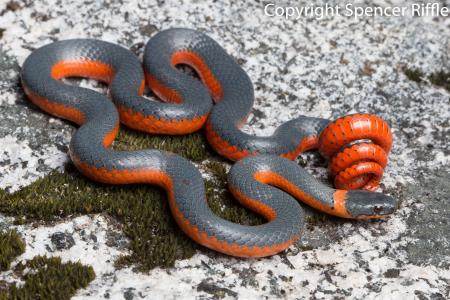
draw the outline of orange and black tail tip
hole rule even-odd
[[[350,190],[357,189],[364,189],[373,191],[377,189],[388,161],[387,157],[392,145],[392,134],[389,125],[383,120],[376,116],[368,114],[356,114],[340,118],[329,124],[322,132],[319,138],[319,152],[330,161],[329,166],[330,174],[334,179],[335,188]]]

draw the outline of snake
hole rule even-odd
[[[261,257],[273,255],[287,248],[301,237],[304,227],[304,213],[299,201],[326,213],[345,218],[358,219],[381,218],[393,213],[398,208],[398,202],[393,197],[372,191],[379,181],[392,141],[390,129],[386,122],[375,116],[367,114],[356,114],[332,121],[325,119],[302,116],[282,124],[272,136],[260,137],[245,133],[240,129],[252,109],[254,98],[253,86],[246,72],[218,43],[204,33],[192,29],[174,28],[161,31],[152,37],[144,47],[143,64],[135,54],[120,45],[95,39],[73,39],[56,41],[34,50],[23,63],[20,77],[25,94],[39,108],[52,115],[73,122],[79,126],[69,143],[69,155],[74,164],[83,175],[95,181],[111,184],[126,184],[139,183],[157,185],[166,191],[171,212],[180,229],[197,243],[222,253],[240,257]],[[153,149],[117,151],[110,148],[118,132],[120,123],[137,130],[151,133],[181,135],[205,128],[207,140],[218,153],[235,162],[228,173],[228,188],[240,204],[264,217],[265,223],[254,226],[240,225],[215,215],[208,205],[203,179],[199,170],[188,160],[173,153]],[[339,187],[334,188],[314,178],[293,160],[299,153],[316,148],[330,160],[330,169],[336,176]],[[66,83],[60,79],[74,76],[94,79],[108,84],[109,95]],[[199,80],[176,67],[183,64],[194,68]],[[161,101],[154,101],[143,96],[146,84]]]

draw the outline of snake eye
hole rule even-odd
[[[373,207],[373,211],[375,215],[379,215],[382,211],[383,213],[383,206],[380,206],[376,205]]]
[[[380,193],[376,193],[368,191],[362,190],[352,190],[347,192],[346,208],[349,213],[356,218],[361,217],[375,217],[384,216],[393,213],[398,207],[398,201],[391,197]]]

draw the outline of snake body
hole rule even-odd
[[[81,173],[96,181],[114,184],[145,183],[159,185],[167,191],[171,211],[180,228],[191,238],[202,245],[230,255],[246,257],[257,257],[271,255],[283,250],[300,237],[303,227],[303,211],[295,198],[327,213],[347,218],[378,218],[391,213],[397,208],[397,201],[389,196],[362,190],[333,189],[316,180],[294,162],[281,157],[293,158],[303,151],[316,148],[331,160],[331,171],[341,177],[339,184],[359,188],[374,189],[381,175],[391,143],[389,127],[379,118],[368,115],[357,115],[332,121],[317,118],[301,117],[281,125],[271,137],[256,137],[244,133],[238,129],[253,105],[253,87],[247,75],[214,40],[196,31],[185,29],[170,29],[156,34],[147,44],[144,55],[144,72],[137,57],[128,50],[112,43],[90,39],[78,39],[58,41],[35,50],[24,62],[21,74],[22,84],[25,92],[32,102],[48,113],[77,123],[80,127],[72,137],[69,148],[70,157]],[[240,203],[265,217],[268,222],[257,226],[246,226],[233,223],[218,217],[208,207],[204,185],[201,175],[191,162],[177,155],[159,150],[116,151],[109,149],[119,129],[119,122],[133,128],[151,133],[184,134],[198,130],[206,124],[207,139],[219,153],[238,162],[231,168],[228,181],[230,190]],[[104,95],[88,89],[65,84],[59,79],[70,76],[90,77],[108,83],[112,102]],[[187,64],[196,70],[202,82],[198,81],[174,67],[179,64]],[[155,94],[167,103],[150,101],[142,96],[146,82]]]

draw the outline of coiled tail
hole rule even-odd
[[[340,118],[328,124],[320,134],[318,146],[319,151],[325,158],[329,159],[329,168],[330,174],[334,179],[334,184],[336,188],[345,190],[362,189],[373,191],[379,188],[379,184],[388,161],[388,154],[392,145],[392,134],[389,125],[383,120],[376,116],[368,114],[355,114]]]

